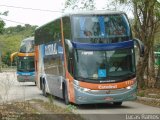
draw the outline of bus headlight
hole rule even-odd
[[[127,86],[126,89],[130,90],[131,88],[131,86]]]
[[[85,92],[89,92],[91,90],[87,88],[77,87],[79,91]]]
[[[87,92],[91,90],[92,89],[84,88],[79,86],[79,81],[75,80],[73,81],[75,82],[73,82],[76,89],[80,91]]]
[[[90,91],[91,90],[87,88],[83,88],[83,91],[86,92]]]
[[[77,86],[79,86],[79,81],[75,80],[72,82]]]
[[[132,84],[134,85],[127,86],[126,89],[129,90],[133,88],[136,84]]]
[[[75,87],[78,91],[87,92],[91,90],[92,89],[85,88],[79,87],[81,86],[74,85]]]

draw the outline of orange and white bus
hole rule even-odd
[[[46,24],[36,29],[35,34],[35,54],[36,76],[36,80],[38,85],[41,90],[42,88],[43,95],[51,94],[58,97],[63,98],[66,104],[72,103],[79,104],[104,103],[112,102],[116,105],[121,105],[123,101],[136,100],[136,94],[137,85],[136,76],[135,53],[135,43],[138,43],[138,46],[142,52],[143,48],[138,40],[133,40],[130,26],[126,15],[124,12],[104,11],[78,11],[80,12],[65,13],[61,16]]]

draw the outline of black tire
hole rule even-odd
[[[43,96],[47,97],[46,87],[45,80],[43,80],[42,83],[42,92]]]
[[[64,87],[63,92],[64,101],[67,106],[70,102],[69,101],[67,89],[68,88]]]
[[[34,83],[35,83],[35,86],[37,86],[36,80]]]
[[[113,102],[113,104],[117,106],[121,106],[122,104],[122,102]]]

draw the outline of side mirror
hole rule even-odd
[[[65,43],[68,47],[68,52],[71,53],[73,52],[73,46],[70,40],[65,39]]]
[[[140,57],[143,57],[144,55],[144,44],[142,43],[143,42],[136,38],[133,39],[135,46],[137,46],[139,49],[139,53]]]
[[[68,56],[67,55],[68,59],[68,68],[70,73],[73,74],[74,74],[74,65],[73,52],[73,48],[72,44],[70,40],[65,39],[66,49],[67,54]]]

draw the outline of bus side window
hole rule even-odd
[[[92,18],[86,17],[81,17],[79,21],[80,23],[79,22],[80,26],[80,35],[81,37],[92,36],[93,34],[93,28],[94,24],[91,19]]]
[[[64,35],[64,39],[68,39],[71,40],[71,22],[69,17],[64,17],[63,20],[63,29]]]
[[[60,33],[56,32],[54,32],[54,38],[53,36],[54,40],[58,41],[56,40],[59,40],[61,38],[60,35]]]
[[[53,37],[54,41],[59,41],[61,38],[61,26],[60,22],[61,24],[60,19],[58,19],[54,22],[54,25],[53,29],[54,27],[53,33]]]

